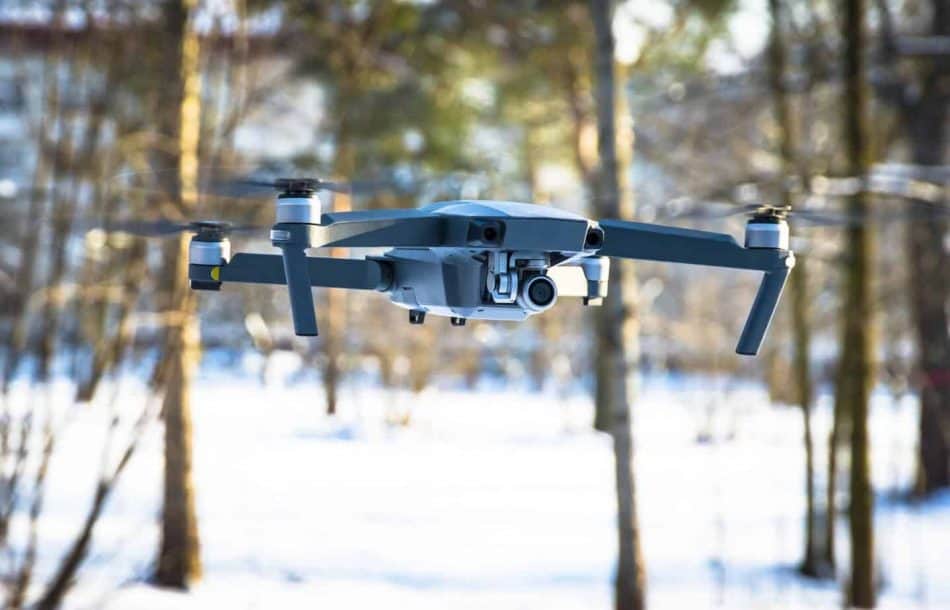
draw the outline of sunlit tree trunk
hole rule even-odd
[[[325,289],[326,303],[321,331],[323,358],[323,378],[327,415],[334,415],[338,410],[339,390],[343,375],[343,348],[347,310],[347,294],[341,289]],[[350,137],[345,118],[337,129],[337,147],[334,171],[336,178],[345,181],[351,179],[355,168],[354,152],[349,141]],[[344,193],[339,193],[332,196],[332,211],[344,212],[352,210],[351,195]],[[346,257],[346,248],[333,248],[330,252],[331,257]]]
[[[639,610],[645,607],[645,579],[636,506],[632,425],[628,389],[629,361],[636,362],[636,346],[634,312],[629,311],[625,291],[632,282],[631,269],[625,265],[615,265],[611,271],[608,288],[609,297],[597,312],[596,330],[599,359],[597,363],[596,378],[598,406],[610,416],[609,428],[614,442],[616,486],[618,505],[618,542],[619,554],[615,584],[615,609],[620,610]],[[596,40],[594,56],[595,94],[598,130],[598,188],[595,192],[595,209],[600,217],[615,218],[622,216],[619,172],[617,154],[617,135],[614,44],[612,29],[613,6],[611,0],[591,0],[590,9]]]
[[[873,298],[870,276],[873,253],[872,234],[865,225],[856,222],[849,225],[846,234],[846,266],[844,281],[842,364],[839,390],[845,412],[851,419],[850,486],[849,518],[851,545],[851,570],[848,599],[850,605],[861,608],[875,607],[873,523],[873,498],[870,470],[868,415],[870,392],[873,379]],[[869,176],[872,157],[868,126],[869,101],[866,70],[865,0],[845,0],[843,22],[845,87],[842,101],[847,167],[850,176]],[[863,189],[848,201],[848,212],[856,218],[865,218],[870,207],[867,190]]]
[[[158,585],[183,589],[201,577],[201,564],[194,490],[192,482],[192,432],[190,402],[190,387],[198,359],[198,342],[194,295],[189,288],[187,277],[189,237],[183,234],[166,248],[162,278],[169,286],[165,306],[167,327],[163,373],[160,380],[164,391],[163,412],[165,423],[164,477],[161,539],[154,579]],[[163,109],[170,115],[162,120],[169,139],[178,142],[177,151],[168,155],[169,166],[178,168],[176,179],[164,186],[173,203],[185,218],[195,209],[196,201],[200,123],[200,86],[198,37],[189,21],[197,0],[171,0],[165,5],[166,41],[171,69],[170,80],[162,85],[168,88],[169,103]]]

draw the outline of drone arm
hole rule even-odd
[[[786,252],[772,249],[751,249],[740,246],[731,235],[725,234],[642,223],[613,220],[604,220],[599,223],[604,232],[604,245],[599,251],[599,255],[642,260],[646,260],[765,271],[780,266]]]
[[[745,355],[756,355],[775,311],[789,272],[794,263],[794,256],[790,251],[778,248],[743,248],[730,235],[642,223],[606,220],[599,224],[604,231],[604,245],[599,251],[599,255],[635,259],[683,263],[740,269],[759,270],[765,272],[736,349],[737,353]]]
[[[374,260],[354,259],[342,259],[323,257],[306,257],[310,286],[365,290],[379,290],[385,288],[388,283],[389,271],[385,263]],[[218,266],[192,265],[190,271],[190,279],[203,282],[244,283],[282,285],[287,284],[282,256],[269,254],[240,253],[233,256],[228,263]]]
[[[301,247],[282,248],[284,255],[238,253],[229,262],[218,265],[207,265],[193,264],[189,266],[189,278],[195,283],[202,286],[218,286],[222,283],[242,283],[284,285],[289,285],[292,312],[297,333],[304,336],[313,336],[317,334],[316,318],[313,314],[313,301],[310,287],[326,287],[369,290],[382,290],[387,289],[391,273],[386,263],[374,260],[339,259],[319,257],[307,257]]]

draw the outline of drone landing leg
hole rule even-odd
[[[786,267],[765,273],[750,311],[736,348],[737,353],[743,355],[756,355],[767,331],[783,290],[790,268]]]
[[[293,245],[286,245],[281,248],[283,256],[283,265],[289,291],[290,302],[295,331],[298,336],[318,336],[318,330],[307,260],[304,249]]]

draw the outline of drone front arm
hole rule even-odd
[[[302,249],[284,249],[284,255],[238,253],[229,262],[218,265],[205,265],[193,264],[189,266],[189,277],[195,286],[216,289],[223,283],[243,283],[281,285],[288,285],[292,312],[296,334],[304,336],[316,336],[317,330],[311,291],[311,287],[325,287],[366,290],[386,290],[391,273],[385,263],[374,260],[340,259],[317,257],[307,257]],[[293,280],[288,283],[288,276]]]
[[[306,257],[309,280],[312,287],[324,287],[363,290],[384,290],[388,284],[390,273],[385,263],[370,259],[342,259],[323,257]],[[237,253],[229,262],[219,265],[190,265],[189,276],[193,281],[207,284],[214,283],[242,283],[280,285],[287,285],[282,256],[269,254]]]
[[[603,256],[764,271],[764,276],[736,348],[737,354],[756,355],[775,311],[790,269],[794,266],[794,255],[788,250],[777,248],[746,248],[739,245],[730,235],[696,230],[614,220],[606,220],[599,223],[604,232],[604,244],[598,253]]]

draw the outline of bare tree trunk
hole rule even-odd
[[[67,250],[73,229],[73,225],[79,204],[78,197],[79,185],[97,159],[103,125],[114,90],[112,79],[114,73],[111,67],[99,99],[92,104],[91,112],[87,119],[81,143],[74,147],[71,137],[63,138],[57,153],[65,158],[62,171],[57,173],[60,184],[54,186],[53,233],[50,243],[50,276],[46,286],[53,291],[61,285],[68,271]],[[38,353],[39,367],[39,380],[48,379],[55,351],[64,307],[52,298],[47,298],[44,302],[42,317],[43,321]],[[82,85],[81,79],[77,76],[77,84],[72,86]],[[83,66],[80,70],[89,69]]]
[[[326,289],[325,294],[324,321],[322,325],[323,377],[327,415],[335,415],[338,409],[339,389],[343,375],[342,357],[347,305],[347,296],[344,290],[337,289]],[[334,169],[336,176],[343,180],[351,179],[355,168],[354,152],[351,146],[347,119],[343,117],[337,131],[337,154]],[[332,198],[332,211],[343,212],[352,210],[352,202],[349,194],[335,194]],[[346,250],[342,248],[334,248],[329,252],[332,257],[345,257]]]
[[[873,297],[870,279],[874,237],[865,225],[855,223],[848,227],[846,236],[847,266],[844,282],[845,298],[843,311],[842,372],[842,398],[851,422],[850,505],[851,571],[848,600],[854,607],[871,608],[875,606],[876,589],[874,575],[873,515],[873,494],[870,472],[868,417],[870,392],[873,379],[873,348],[871,327],[873,323]],[[864,53],[866,49],[865,0],[846,0],[844,4],[843,37],[845,44],[845,84],[843,101],[846,153],[849,176],[869,176],[872,157],[868,126],[869,101]],[[870,207],[867,190],[863,189],[848,201],[848,210],[853,217],[865,218]]]
[[[163,500],[161,541],[154,582],[163,586],[184,589],[201,577],[200,548],[192,473],[192,436],[190,390],[193,375],[198,359],[198,331],[193,315],[189,313],[187,323],[175,330],[175,337],[169,346],[167,375],[163,405],[165,424],[165,469]],[[186,275],[186,269],[181,269],[182,275]],[[187,242],[183,250],[187,254]]]
[[[833,575],[836,568],[835,540],[838,512],[838,476],[841,469],[839,462],[841,449],[850,437],[849,415],[845,413],[844,396],[847,384],[843,371],[849,368],[845,359],[851,355],[847,352],[843,354],[836,373],[832,428],[829,435],[828,444],[827,484],[826,495],[826,517],[824,537],[823,558],[826,566]]]
[[[919,496],[950,487],[950,331],[948,327],[947,306],[950,301],[950,261],[944,243],[949,223],[924,202],[911,202],[915,212],[924,217],[926,221],[911,223],[907,231],[907,257],[910,270],[910,297],[918,346],[917,365],[921,377],[919,465],[915,491]],[[902,107],[904,122],[910,137],[913,163],[922,166],[935,166],[945,163],[947,144],[947,125],[950,103],[950,89],[945,85],[950,71],[950,54],[922,60],[922,90],[912,103],[909,99]],[[950,8],[944,0],[934,0],[931,32],[934,37],[950,37]]]
[[[56,117],[61,114],[60,99],[61,95],[57,70],[60,58],[57,54],[63,51],[61,42],[55,38],[44,61],[43,82],[44,89],[43,102],[44,110],[41,116],[36,135],[37,154],[32,183],[28,213],[28,221],[19,244],[20,257],[15,276],[16,297],[13,302],[11,329],[7,342],[2,381],[2,394],[6,394],[16,373],[28,341],[29,331],[29,315],[28,306],[35,282],[37,254],[39,246],[39,238],[44,220],[49,187],[56,179],[50,159],[50,151],[54,144],[48,140]],[[54,7],[51,22],[55,27],[60,24],[65,7],[64,0],[59,0]]]
[[[611,271],[609,282],[609,297],[597,313],[597,343],[600,356],[596,372],[598,406],[610,415],[610,430],[614,441],[616,483],[618,504],[618,539],[619,555],[615,584],[615,609],[620,610],[640,610],[645,607],[645,579],[636,506],[632,425],[628,391],[628,357],[635,362],[635,321],[624,298],[628,271],[624,265],[616,265]],[[614,41],[612,30],[613,7],[611,0],[590,0],[590,11],[596,38],[594,66],[598,131],[599,187],[595,193],[595,209],[601,217],[620,217],[622,213],[617,147]],[[628,341],[632,339],[632,348],[628,354]]]
[[[796,399],[803,412],[805,458],[806,514],[804,554],[800,569],[802,573],[809,576],[818,576],[828,571],[821,569],[816,525],[814,468],[814,453],[811,422],[811,410],[813,399],[813,386],[810,367],[811,322],[809,313],[807,265],[800,260],[790,281],[794,351],[793,360],[793,375],[796,391]],[[797,126],[793,122],[793,109],[785,85],[787,65],[786,52],[782,28],[782,6],[780,0],[769,0],[772,25],[772,38],[770,46],[770,78],[774,105],[780,140],[779,144],[783,176],[783,205],[793,206],[793,194],[790,189],[789,177],[796,173],[807,174],[807,171],[796,172],[797,168],[804,165],[799,159]]]
[[[564,63],[563,83],[567,103],[570,110],[572,126],[572,149],[575,167],[580,175],[588,192],[593,199],[592,210],[599,213],[598,203],[601,189],[598,174],[595,167],[597,160],[585,146],[585,133],[592,122],[581,80],[581,69],[572,63],[572,58],[567,57]],[[603,432],[611,432],[611,418],[608,397],[602,394],[606,389],[598,383],[595,388],[595,408],[593,426],[596,430]],[[596,370],[605,370],[609,369],[608,357],[599,342],[594,341],[591,357]],[[595,329],[595,335],[599,337],[599,331]]]
[[[152,418],[154,409],[147,403],[136,423],[130,439],[122,452],[116,465],[108,472],[104,469],[96,486],[92,502],[83,522],[67,552],[63,556],[56,571],[48,582],[38,600],[33,606],[36,610],[55,610],[60,607],[65,596],[74,583],[77,575],[90,550],[95,528],[110,496],[137,448],[141,438]],[[108,447],[118,426],[118,419],[114,417],[106,441]]]
[[[199,341],[195,314],[196,304],[187,279],[189,237],[183,235],[166,249],[163,274],[170,286],[164,307],[169,317],[164,357],[165,367],[161,376],[165,393],[162,410],[165,421],[164,481],[161,539],[154,581],[162,586],[184,589],[201,577],[200,549],[192,474],[192,432],[190,402],[190,386],[198,361]],[[166,130],[178,144],[178,150],[167,160],[179,169],[175,178],[167,187],[168,193],[184,218],[195,209],[197,194],[197,179],[200,126],[200,86],[198,37],[189,23],[196,0],[170,0],[165,7],[167,42],[174,61],[170,63],[174,79],[168,86],[173,103],[166,106],[172,113],[167,119]]]
[[[47,474],[55,443],[52,420],[52,409],[48,407],[46,416],[47,420],[44,424],[42,452],[34,480],[32,500],[30,504],[28,536],[27,544],[14,581],[10,587],[5,607],[11,610],[18,610],[23,607],[33,578],[38,548],[38,525],[45,496]]]
[[[100,331],[94,347],[93,357],[88,376],[78,385],[75,400],[79,402],[87,402],[92,400],[100,382],[105,374],[117,367],[121,362],[133,339],[132,316],[139,296],[140,282],[146,271],[146,251],[144,239],[136,239],[130,248],[119,253],[126,260],[122,285],[122,296],[114,322],[108,326],[115,329],[111,332],[107,329],[108,311],[103,311],[97,327]]]

